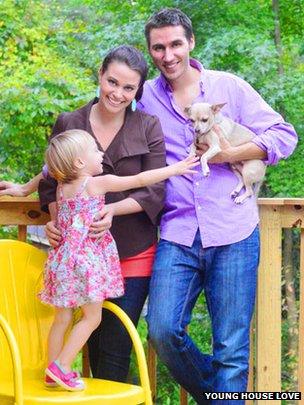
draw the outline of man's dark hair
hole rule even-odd
[[[145,26],[145,36],[149,47],[150,45],[150,34],[151,30],[157,28],[161,28],[169,26],[182,26],[185,32],[185,35],[188,41],[193,37],[193,32],[192,23],[189,17],[184,13],[180,10],[175,8],[166,8],[155,13],[150,17]]]
[[[130,69],[135,71],[139,73],[140,77],[140,81],[138,90],[135,97],[136,101],[140,100],[143,92],[143,86],[148,74],[148,66],[146,61],[143,55],[139,50],[132,46],[125,45],[121,45],[110,50],[103,60],[100,70],[102,74],[107,70],[109,65],[114,61],[126,64]]]

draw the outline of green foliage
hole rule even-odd
[[[1,99],[0,104],[0,165],[5,177],[22,181],[39,172],[43,161],[43,151],[51,128],[57,115],[62,111],[71,109],[84,102],[88,94],[94,88],[83,68],[71,65],[67,59],[58,53],[54,37],[56,33],[52,27],[52,15],[42,3],[34,1],[17,1],[6,0],[1,3],[0,14],[0,34],[2,49],[0,64]]]
[[[45,138],[56,115],[63,110],[69,110],[88,99],[97,83],[97,71],[103,57],[111,47],[126,43],[136,46],[146,54],[150,64],[150,77],[154,76],[156,72],[147,53],[143,32],[145,23],[152,12],[163,7],[179,7],[191,17],[196,37],[196,46],[193,55],[203,61],[205,67],[233,72],[250,82],[275,109],[283,113],[287,121],[292,121],[301,138],[296,152],[289,160],[280,162],[279,167],[268,167],[266,182],[263,189],[267,196],[301,196],[304,184],[301,168],[303,153],[303,72],[304,68],[303,57],[304,50],[303,31],[304,12],[300,1],[279,0],[282,44],[282,54],[279,58],[274,39],[274,17],[270,2],[263,0],[248,1],[242,0],[200,0],[184,1],[137,0],[109,1],[86,0],[48,1],[48,9],[39,2],[30,1],[14,2],[5,0],[4,4],[11,5],[5,8],[6,18],[2,21],[11,21],[1,26],[6,53],[12,55],[0,66],[0,77],[5,77],[4,99],[0,106],[4,142],[0,147],[1,163],[6,169],[7,178],[23,178],[39,170],[42,160],[41,150],[45,144]],[[281,62],[283,73],[278,76],[278,67]]]

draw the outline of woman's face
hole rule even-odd
[[[103,74],[100,70],[99,78],[100,90],[100,101],[106,110],[112,113],[118,113],[125,109],[132,101],[134,99],[138,89],[141,77],[139,73],[129,68],[125,63],[114,61],[108,65],[107,69]]]

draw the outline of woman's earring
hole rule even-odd
[[[136,99],[133,99],[131,105],[131,109],[134,113],[136,110],[137,104]]]
[[[99,98],[100,98],[100,87],[98,86],[96,90],[96,97]]]

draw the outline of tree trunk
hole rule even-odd
[[[282,62],[282,49],[281,32],[280,28],[279,11],[279,0],[272,0],[272,8],[274,15],[274,40],[276,48],[278,55],[278,72],[279,76],[283,76],[284,70]]]

